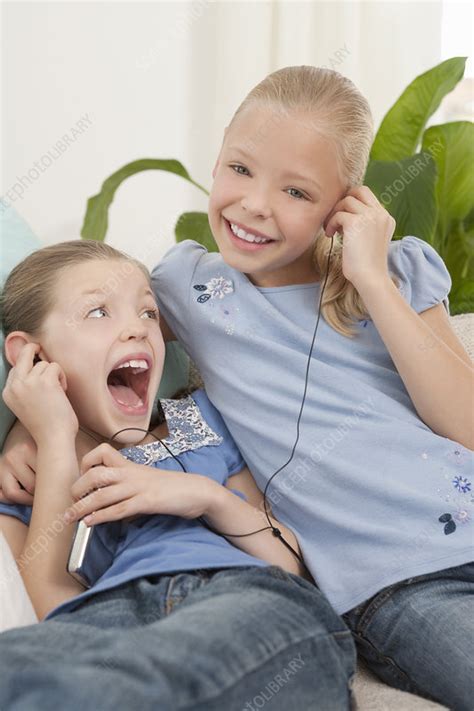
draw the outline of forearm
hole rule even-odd
[[[474,434],[472,418],[472,402],[474,383],[473,369],[443,342],[404,299],[390,279],[386,278],[367,283],[358,290],[379,334],[386,346],[421,419],[436,433],[460,443],[470,449],[474,449]]]
[[[267,561],[271,564],[280,566],[289,572],[305,577],[309,577],[306,568],[286,546],[273,534],[264,511],[259,510],[242,499],[223,486],[217,485],[212,492],[210,505],[205,515],[205,520],[216,530],[226,534],[226,538],[233,544],[248,554]],[[271,524],[280,530],[285,540],[301,555],[296,537],[292,531],[270,516]],[[252,535],[241,537],[234,535],[252,533]],[[252,532],[267,528],[257,534]]]
[[[43,620],[47,613],[62,602],[75,596],[85,589],[67,573],[66,566],[75,527],[66,525],[61,516],[72,503],[71,488],[79,474],[74,439],[61,441],[59,437],[53,444],[38,446],[35,496],[30,524],[23,551],[19,561],[20,571],[38,617]]]

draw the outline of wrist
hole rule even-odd
[[[50,430],[46,432],[40,433],[34,436],[38,451],[42,450],[67,452],[70,451],[75,451],[76,433],[72,431],[59,430],[55,432]]]
[[[202,477],[207,481],[203,482],[205,489],[205,507],[202,515],[210,517],[214,516],[217,512],[221,511],[226,501],[228,494],[233,495],[224,486],[211,479],[208,477]]]
[[[382,294],[391,289],[394,285],[388,272],[385,274],[378,275],[371,274],[362,279],[359,279],[354,286],[364,301],[365,302],[371,298],[377,298]]]

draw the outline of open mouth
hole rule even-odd
[[[142,414],[148,411],[148,389],[150,381],[151,371],[151,359],[147,356],[146,358],[138,357],[132,358],[128,360],[124,360],[113,369],[108,375],[107,382],[108,389],[114,401],[119,408],[128,414]]]

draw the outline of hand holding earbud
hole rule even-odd
[[[328,237],[332,237],[336,231],[343,232],[342,247],[342,268],[344,276],[358,289],[367,281],[380,278],[384,279],[388,277],[388,265],[387,260],[388,248],[396,226],[396,221],[381,204],[370,189],[366,186],[359,186],[351,189],[334,207],[325,222],[325,232]]]
[[[73,409],[65,393],[67,387],[66,376],[59,363],[49,363],[43,360],[34,365],[34,357],[40,348],[38,344],[28,343],[21,350],[15,365],[10,370],[3,393],[3,398],[6,404],[14,413],[35,440],[37,444],[57,437],[63,434],[67,436],[76,436],[79,424]]]

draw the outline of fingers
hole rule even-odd
[[[106,443],[103,443],[87,453],[82,459],[80,469],[81,474],[85,473],[88,470],[99,465],[112,466],[120,466],[127,462],[126,458],[122,455],[110,445]]]
[[[19,377],[25,377],[32,370],[34,355],[40,351],[40,345],[36,343],[27,343],[20,349],[14,369]]]
[[[128,493],[123,485],[113,485],[94,491],[69,507],[63,517],[66,523],[70,523],[77,520],[85,518],[93,514],[93,525],[109,520],[117,520],[122,518],[128,513],[134,513],[129,510],[128,499]],[[110,513],[117,518],[109,519],[108,517]],[[109,510],[113,506],[113,512]]]
[[[336,212],[333,216],[329,221],[325,229],[325,233],[328,237],[332,237],[336,231],[339,232],[344,232],[344,227],[350,226],[350,221],[351,217],[349,213],[345,212]]]
[[[91,468],[76,480],[71,488],[71,492],[73,499],[77,500],[81,499],[87,495],[92,491],[104,487],[108,487],[121,481],[121,473],[114,468],[105,466],[98,465]]]
[[[354,196],[363,203],[369,206],[380,206],[380,202],[369,187],[365,185],[357,186],[350,189],[347,194],[349,196]]]
[[[354,214],[363,213],[366,207],[382,207],[379,201],[368,186],[357,186],[348,191],[348,193],[335,204],[324,220],[323,227],[327,235],[327,226],[332,217],[338,212],[344,211]]]
[[[7,472],[3,474],[2,483],[2,492],[8,501],[8,503],[12,503],[33,506],[33,495],[27,491],[22,489],[19,482],[12,473]]]
[[[61,386],[65,392],[67,388],[66,378],[65,374],[63,370],[59,364],[55,362],[50,363],[45,363],[46,366],[45,371],[45,375],[50,381],[54,383],[59,381]],[[37,364],[36,368],[42,364]]]

